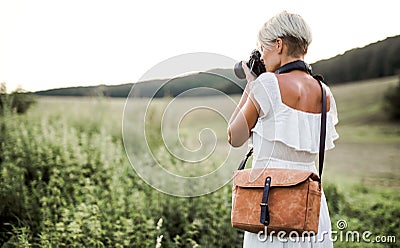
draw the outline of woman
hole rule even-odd
[[[288,63],[299,60],[303,60],[311,40],[311,31],[301,16],[284,11],[268,20],[259,31],[258,38],[258,46],[267,72],[262,74],[256,79],[245,63],[241,63],[246,74],[247,84],[240,101],[231,118],[228,129],[228,142],[235,147],[243,145],[251,136],[254,149],[254,154],[252,167],[285,168],[312,171],[316,173],[315,161],[319,151],[319,141],[321,110],[321,99],[322,95],[319,83],[308,72],[301,70],[295,70],[281,74],[273,73],[279,68]],[[244,239],[244,247],[334,247],[331,238],[331,224],[325,197],[322,193],[318,236],[313,241],[287,239],[286,241],[274,236],[263,240],[259,240],[257,234],[245,232]],[[326,150],[334,148],[333,141],[339,137],[334,127],[338,122],[335,102],[332,94],[327,86],[323,84],[327,93],[327,123]]]

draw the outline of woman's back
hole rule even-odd
[[[321,90],[319,85],[317,81],[312,76],[305,72],[301,71],[293,71],[285,74],[277,74],[276,76],[278,81],[281,98],[282,102],[291,108],[310,113],[321,113]],[[329,111],[330,103],[330,96],[331,95],[327,94],[327,104],[328,108],[327,111]]]
[[[259,76],[259,78],[251,83],[251,94],[262,112],[252,131],[252,140],[254,148],[254,153],[253,166],[258,167],[263,166],[267,166],[266,161],[273,161],[277,160],[282,161],[306,163],[312,163],[304,169],[311,169],[314,161],[319,151],[319,141],[321,118],[321,89],[319,84],[311,77],[310,79],[299,72],[294,72],[305,78],[306,83],[297,77],[287,74],[282,74],[278,75],[271,73],[265,73]],[[338,138],[334,125],[337,123],[337,113],[334,99],[328,87],[324,84],[327,94],[327,128],[326,149],[332,149],[334,145],[333,141]]]

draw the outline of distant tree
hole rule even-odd
[[[7,93],[7,88],[5,83],[1,83],[0,86],[0,115],[4,115],[5,111],[8,111],[12,113],[15,112],[19,114],[25,113],[35,102],[36,104],[36,100],[35,96],[28,92],[20,88],[18,88],[10,94]]]
[[[391,118],[395,120],[400,120],[400,74],[398,84],[394,87],[389,88],[385,94],[385,103],[384,108]]]

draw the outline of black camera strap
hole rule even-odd
[[[274,72],[277,74],[279,74],[289,72],[295,70],[301,70],[307,72],[311,75],[312,75],[312,70],[311,66],[306,63],[302,60],[298,60],[286,64],[281,67]]]

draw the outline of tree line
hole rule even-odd
[[[96,96],[119,97],[127,97],[131,91],[131,96],[142,97],[160,97],[169,96],[174,97],[190,89],[201,87],[207,87],[215,89],[227,94],[240,94],[245,85],[245,81],[237,78],[234,74],[233,69],[215,69],[206,72],[198,73],[171,79],[160,79],[141,82],[124,84],[111,86],[104,85],[84,87],[73,87],[33,92],[37,95],[60,96]],[[342,54],[326,60],[319,61],[311,65],[313,69],[314,73],[322,74],[329,85],[358,81],[395,75],[400,73],[400,34],[366,46],[362,48],[353,49]],[[199,96],[212,94],[211,91],[203,90],[199,89],[190,93]]]
[[[190,74],[185,76],[168,79],[159,79],[143,81],[140,82],[109,86],[105,85],[81,87],[73,87],[56,89],[34,92],[35,95],[50,96],[95,96],[118,97],[122,97],[126,98],[129,95],[135,97],[175,97],[179,95],[192,96],[204,96],[224,93],[225,94],[240,94],[244,88],[246,83],[244,80],[239,79],[234,75],[233,68],[231,69],[215,69],[207,71]]]
[[[357,48],[346,52],[342,55],[336,56],[327,60],[322,60],[312,64],[313,72],[322,74],[327,82],[330,84],[336,84],[389,76],[395,75],[400,73],[400,35],[394,37],[390,37],[384,40],[366,46],[362,48]]]

